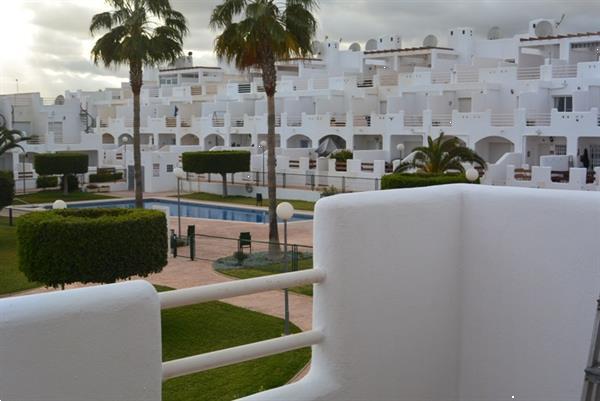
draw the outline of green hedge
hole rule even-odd
[[[31,213],[19,218],[17,225],[19,268],[30,281],[41,282],[48,286],[56,287],[77,282],[86,283],[111,283],[134,276],[145,276],[160,272],[167,263],[167,224],[165,214],[159,211],[139,209],[70,209]]]
[[[119,181],[119,180],[123,179],[123,173],[119,172],[120,173],[108,173],[94,174],[90,174],[89,179],[90,183],[102,183]]]
[[[338,150],[330,155],[330,158],[334,159],[338,162],[345,162],[348,160],[353,159],[353,152],[349,150]]]
[[[247,151],[202,151],[200,152],[187,152],[183,153],[182,157],[183,171],[190,172],[201,174],[208,173],[215,173],[224,174],[250,171],[250,160],[251,154]]]
[[[14,199],[15,191],[14,177],[12,172],[8,171],[0,171],[0,209],[1,209],[12,204]]]
[[[455,174],[435,175],[419,174],[396,173],[383,176],[381,185],[383,190],[388,189],[409,188],[461,183],[470,183],[463,174]]]
[[[75,192],[79,191],[79,179],[74,175],[70,174],[66,176],[67,180],[68,188],[67,186],[68,192]],[[64,185],[65,176],[62,176],[60,182],[60,188],[64,191],[65,188]]]
[[[58,182],[59,184],[58,177],[56,176],[38,176],[36,183],[37,188],[43,188],[41,189],[58,187]]]
[[[37,154],[34,159],[34,170],[40,175],[50,175],[59,174],[63,175],[68,174],[77,174],[86,173],[88,170],[88,155],[86,154],[67,152],[56,152],[58,153]]]

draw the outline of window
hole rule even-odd
[[[560,96],[558,97],[554,97],[554,108],[559,112],[572,112],[573,110],[572,100],[572,96]]]
[[[559,144],[555,145],[555,155],[566,155],[567,153],[566,144]]]
[[[171,164],[167,164],[166,168],[166,172],[168,173],[172,173],[174,169],[174,166]]]
[[[160,164],[153,164],[153,177],[159,177],[160,175]]]

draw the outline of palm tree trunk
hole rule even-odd
[[[227,197],[228,196],[227,183],[227,174],[225,173],[221,173],[222,177],[222,181],[223,197]]]
[[[276,214],[277,203],[276,170],[276,162],[275,151],[276,145],[275,122],[275,103],[276,81],[276,71],[274,62],[266,64],[263,68],[263,83],[267,97],[268,124],[267,143],[267,175],[268,187],[269,209],[269,254],[273,257],[278,256],[280,252],[277,215]]]
[[[133,140],[134,166],[135,188],[135,208],[143,208],[143,182],[141,160],[140,120],[140,95],[142,84],[142,65],[131,64],[130,69],[130,82],[133,95]]]

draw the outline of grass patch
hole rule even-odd
[[[233,257],[221,258],[213,265],[216,271],[229,276],[240,279],[246,279],[278,274],[285,272],[285,267],[283,263],[279,262],[273,263],[269,263],[262,265],[256,265],[254,257],[245,260],[242,267],[233,267],[229,264],[233,263]],[[301,286],[290,288],[290,291],[301,294],[311,296],[313,295],[313,285],[309,284]],[[312,254],[310,257],[304,257],[298,261],[298,270],[304,270],[313,268]],[[262,260],[260,252],[252,255],[253,256],[258,255],[258,260]]]
[[[239,196],[230,196],[224,197],[220,195],[200,192],[199,193],[187,194],[181,196],[184,198],[194,200],[216,202],[256,206],[256,199],[254,198]],[[296,210],[312,211],[314,210],[315,202],[296,200],[290,200],[278,199],[278,202],[288,202],[292,204]],[[265,198],[263,201],[263,205],[267,206],[269,201]]]
[[[4,217],[0,217],[0,295],[22,291],[42,286],[40,284],[30,282],[18,268],[17,259],[16,226],[8,226],[8,218]]]
[[[283,320],[220,302],[211,302],[202,304],[162,311],[162,330],[163,360],[166,361],[278,337],[283,333]],[[310,347],[282,354],[169,380],[163,386],[163,401],[174,401],[203,400],[210,401],[231,400],[284,385],[304,367],[310,359]],[[157,290],[165,292],[169,288],[157,286]],[[300,331],[296,326],[292,325],[292,332],[296,333]]]
[[[30,204],[47,203],[51,203],[59,199],[66,202],[94,200],[111,199],[115,197],[101,194],[82,192],[72,192],[66,195],[61,191],[41,191],[39,192],[16,196],[14,204],[19,206],[21,203],[17,199]]]

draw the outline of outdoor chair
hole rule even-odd
[[[243,252],[244,248],[248,248],[251,255],[252,251],[252,242],[251,233],[249,232],[241,232],[239,236],[238,245],[238,252]]]

